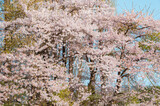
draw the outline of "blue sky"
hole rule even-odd
[[[123,13],[123,10],[127,10],[129,11],[133,9],[133,7],[135,11],[139,11],[143,10],[144,14],[145,12],[146,14],[147,10],[150,15],[153,11],[153,16],[155,20],[160,19],[160,0],[116,0],[116,5],[117,13],[120,14],[118,13]]]

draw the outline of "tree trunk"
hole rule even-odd
[[[88,85],[89,91],[90,89],[93,96],[95,93],[95,77],[96,71],[95,73],[94,69],[91,68],[90,71],[90,81]]]
[[[122,81],[121,73],[119,72],[118,71],[118,76],[120,76],[120,78],[118,78],[116,82],[118,82],[116,84],[116,88],[114,94],[114,96],[119,93],[121,81]]]

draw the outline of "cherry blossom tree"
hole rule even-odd
[[[146,36],[153,36],[154,33],[159,39],[159,30],[160,22],[155,20],[151,17],[141,13],[142,12],[137,13],[133,11],[131,13],[127,12],[125,14],[117,15],[114,14],[114,8],[102,1],[92,0],[65,0],[51,3],[49,2],[40,2],[36,3],[37,8],[32,7],[28,8],[26,4],[20,2],[26,16],[23,18],[18,18],[15,20],[2,23],[3,32],[3,36],[7,36],[9,34],[13,35],[13,40],[17,37],[25,38],[30,37],[32,40],[29,45],[23,45],[17,48],[12,52],[8,54],[2,51],[0,58],[1,58],[0,63],[1,66],[0,71],[0,90],[1,104],[5,103],[6,101],[17,102],[24,104],[31,104],[36,105],[45,101],[49,104],[56,103],[60,105],[68,105],[72,104],[77,105],[83,105],[86,103],[89,105],[102,104],[109,105],[123,101],[128,97],[127,93],[123,94],[123,98],[117,96],[121,95],[121,84],[124,77],[130,80],[135,79],[132,77],[139,75],[138,78],[146,78],[144,74],[137,74],[140,73],[146,73],[152,75],[156,72],[158,72],[160,67],[159,64],[160,59],[159,54],[160,42],[149,39],[142,41]],[[88,76],[89,82],[85,87],[81,80],[86,76],[82,73],[86,72],[90,71]],[[69,92],[68,99],[60,98],[64,96],[59,94],[66,90]],[[143,49],[141,45],[145,45],[151,47],[147,51]],[[140,83],[140,79],[137,79],[138,84],[135,86],[142,86],[146,84]],[[73,70],[77,66],[76,75]],[[153,101],[157,100],[160,98],[154,97]],[[83,64],[89,68],[82,68]]]

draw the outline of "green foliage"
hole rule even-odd
[[[130,96],[130,103],[135,103],[136,104],[140,103],[140,101],[136,96],[132,96],[131,98]]]
[[[160,41],[160,32],[158,33],[153,33],[149,34],[146,36],[144,36],[142,40],[147,42],[151,41],[158,42]]]
[[[69,102],[69,105],[72,106],[73,104],[73,102],[70,95],[71,95],[71,93],[68,88],[67,89],[61,90],[57,95],[63,100]],[[55,94],[55,93],[54,92],[54,94]]]
[[[18,18],[24,18],[26,16],[23,10],[21,5],[17,2],[15,0],[15,2],[11,4],[6,2],[7,3],[2,4],[4,5],[2,6],[4,11],[5,11],[4,15],[5,17],[5,21],[10,21],[14,20]]]
[[[151,43],[152,42],[160,42],[160,32],[158,33],[147,34],[146,36],[143,36],[141,42],[139,42],[139,47],[144,51],[148,51],[152,49],[150,48],[154,48],[156,50],[160,50],[160,48],[155,45],[153,46],[142,44],[145,42]]]
[[[135,93],[130,95],[130,94],[126,97],[128,98],[121,99],[119,98],[123,98],[123,94],[124,95],[129,92],[126,92],[128,91],[122,92],[118,95],[117,94],[117,99],[115,99],[113,100],[113,104],[115,104],[119,106],[130,106],[128,105],[133,104],[137,105],[141,103],[146,103],[150,101],[151,101],[151,100],[153,96],[151,95],[155,95],[154,97],[154,98],[158,98],[158,95],[155,94],[158,94],[159,93],[160,87],[160,86],[150,86],[152,87],[147,87],[143,89],[139,89],[135,91]],[[155,105],[159,105],[160,101],[160,99],[156,99],[158,100],[152,101]],[[156,92],[153,92],[153,88],[154,90]],[[142,94],[146,94],[147,95],[142,95]],[[158,90],[155,90],[156,89]]]
[[[151,48],[151,46],[148,46],[144,44],[141,42],[139,42],[139,47],[144,51],[149,51]]]
[[[47,102],[48,101],[44,101],[40,102],[39,106],[55,106],[53,104],[57,103],[57,101],[53,101]]]
[[[61,90],[59,94],[58,92],[58,95],[60,98],[68,101],[69,100],[68,96],[69,97],[71,92],[67,89],[63,89],[65,90]],[[67,98],[66,99],[66,97],[67,97]]]
[[[24,46],[25,45],[33,45],[34,39],[34,35],[28,36],[26,36],[18,34],[14,35],[16,34],[13,34],[16,29],[13,29],[12,32],[11,32],[7,35],[5,37],[3,41],[4,45],[1,49],[0,47],[0,51],[5,53],[9,53],[16,50],[16,48],[19,48]],[[3,11],[5,11],[4,16],[5,19],[3,20],[8,21],[12,21],[17,19],[18,18],[24,18],[26,15],[22,8],[22,6],[17,2],[19,1],[13,1],[13,3],[7,2],[7,1],[3,4],[4,3],[0,3]]]
[[[155,101],[154,104],[158,106],[160,105],[160,99],[159,99]]]
[[[2,49],[1,47],[2,50],[1,51],[5,53],[9,53],[16,50],[16,48],[20,48],[26,45],[30,46],[34,44],[35,40],[34,39],[34,35],[28,36],[19,35],[19,34],[14,35],[11,33],[9,34],[6,36],[5,35],[4,41],[3,39],[4,45]]]
[[[26,45],[30,45],[29,46],[33,45],[35,41],[34,39],[34,35],[30,35],[29,37],[29,35],[25,36],[26,35],[13,34],[16,29],[13,29],[12,32],[11,32],[7,35],[5,37],[3,41],[4,43],[4,45],[1,49],[0,47],[0,51],[5,53],[9,53],[16,50],[16,48],[20,48]],[[5,3],[0,2],[0,7],[1,7],[3,11],[5,11],[4,15],[5,21],[12,21],[17,19],[18,18],[22,18],[26,17],[25,11],[24,13],[22,6],[17,2],[19,1],[15,0],[11,3],[8,1],[3,2]],[[34,9],[38,8],[37,3],[45,0],[31,0],[26,4],[26,0],[22,0],[23,4],[24,2],[27,6],[29,10],[32,7],[34,7]]]
[[[87,106],[92,103],[90,102],[94,102],[91,104],[98,105],[99,104],[99,100],[103,97],[102,96],[98,94],[93,94],[95,95],[90,95],[87,99],[80,103],[80,104],[84,106]]]

